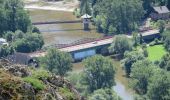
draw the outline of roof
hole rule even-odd
[[[82,16],[80,17],[84,19],[87,18],[85,19],[89,18],[93,17],[87,14],[85,14]]]
[[[6,43],[6,39],[2,38],[0,38],[0,42]]]
[[[7,58],[10,62],[18,64],[28,64],[28,61],[32,58],[26,53],[15,53],[12,55],[7,56]]]
[[[141,33],[142,36],[148,36],[152,35],[159,34],[159,30],[155,29],[151,30],[149,30]]]
[[[156,12],[160,14],[165,13],[169,13],[170,12],[168,8],[165,6],[161,6],[157,7],[153,7],[153,8]]]

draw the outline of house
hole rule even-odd
[[[0,46],[3,45],[8,45],[8,41],[7,43],[6,39],[2,38],[0,38]]]
[[[38,64],[36,60],[27,53],[19,53],[17,52],[11,55],[7,56],[7,58],[11,63],[16,64],[26,65],[30,65],[36,67],[38,67]]]
[[[152,10],[152,11],[150,15],[150,16],[152,20],[159,20],[160,19],[165,20],[170,18],[170,13],[169,9],[165,6],[161,6],[157,7],[153,7]]]

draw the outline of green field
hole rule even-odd
[[[166,54],[166,50],[164,49],[163,45],[154,45],[156,46],[151,46],[147,47],[148,55],[148,59],[150,59],[152,61],[160,60],[162,57],[162,56]]]

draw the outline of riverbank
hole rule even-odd
[[[51,10],[60,11],[64,11],[73,12],[75,8],[77,8],[79,4],[79,1],[77,0],[68,0],[70,1],[66,0],[54,2],[48,2],[37,0],[26,0],[25,3],[25,9],[32,9],[47,10]]]

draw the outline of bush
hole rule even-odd
[[[152,46],[162,44],[163,44],[163,42],[159,40],[157,38],[148,45]]]
[[[24,81],[31,84],[35,89],[39,90],[43,90],[45,87],[46,86],[42,83],[43,82],[35,78],[31,77],[26,77],[22,79],[24,80],[22,81]]]
[[[32,70],[32,77],[38,79],[44,78],[48,78],[50,75],[51,74],[47,71],[42,69],[38,69],[36,70]]]
[[[75,95],[71,92],[70,91],[68,88],[64,87],[65,88],[59,88],[59,91],[63,94],[61,95],[65,96],[65,99],[68,100],[76,100]]]

